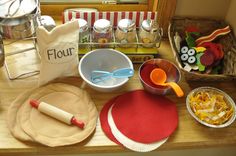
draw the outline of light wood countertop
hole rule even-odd
[[[6,116],[8,107],[15,98],[25,90],[35,87],[37,84],[38,75],[24,79],[16,80],[9,80],[4,67],[0,68],[0,155],[34,155],[38,154],[42,155],[47,154],[47,155],[54,154],[73,154],[86,153],[127,152],[128,150],[115,144],[107,138],[101,129],[99,121],[97,125],[95,133],[89,139],[82,143],[70,146],[50,148],[36,143],[27,143],[19,141],[13,137],[7,127],[6,120]],[[156,150],[192,149],[203,148],[232,146],[236,146],[236,124],[235,122],[229,127],[221,129],[214,129],[206,127],[196,122],[187,111],[185,104],[186,96],[189,92],[191,90],[197,87],[204,86],[212,86],[223,90],[231,96],[236,101],[236,81],[222,82],[186,82],[183,77],[180,83],[186,95],[182,98],[177,98],[173,93],[167,96],[177,104],[177,106],[179,117],[179,124],[177,130],[169,137],[168,141]],[[124,87],[117,91],[110,93],[101,93],[93,90],[86,86],[85,88],[89,93],[97,106],[98,112],[103,107],[104,103],[113,97],[128,91],[142,88],[141,84],[138,78],[138,74],[137,70],[140,64],[135,65],[136,70],[135,75]],[[39,59],[34,51],[30,51],[28,52],[7,57],[7,61],[12,72],[21,72],[25,70],[33,70],[38,68]],[[160,48],[158,50],[161,58],[165,58],[173,61],[174,59],[172,55],[171,49],[168,41],[163,41]],[[71,83],[78,86],[82,83],[74,80],[76,79],[72,78],[71,77]],[[23,43],[19,43],[19,47],[24,47],[29,44]],[[6,53],[15,48],[6,48]]]

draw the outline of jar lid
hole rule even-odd
[[[135,23],[131,20],[129,19],[121,19],[118,24],[118,28],[123,31],[125,32],[129,32],[134,30],[136,26],[135,27]]]
[[[142,23],[142,28],[146,30],[147,31],[152,32],[156,32],[158,30],[158,26],[157,22],[153,20],[147,19],[148,20],[144,20]]]
[[[86,20],[80,18],[78,19],[79,27],[80,32],[83,32],[87,30],[88,28],[88,24]]]
[[[110,27],[111,29],[111,25],[110,21],[109,21],[105,19],[100,19],[96,21],[95,21],[94,25],[94,29],[98,32],[105,32],[109,31]]]
[[[31,14],[34,11],[38,4],[37,0],[1,0],[0,5],[0,18],[16,18]]]

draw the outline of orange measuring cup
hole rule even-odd
[[[150,74],[150,78],[152,82],[156,85],[163,86],[170,86],[174,91],[178,97],[182,97],[184,94],[183,90],[180,87],[177,83],[173,82],[166,82],[167,78],[166,72],[163,69],[159,68],[155,68],[155,70],[154,68]]]

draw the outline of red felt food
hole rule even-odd
[[[117,127],[120,131],[122,133],[129,138],[135,141],[143,143],[151,143],[159,141],[162,139],[166,138],[173,133],[176,128],[178,124],[178,116],[176,106],[173,102],[163,96],[160,96],[149,94],[143,90],[136,90],[138,91],[133,91],[122,95],[118,97],[115,101],[114,106],[112,110],[112,116]]]
[[[117,97],[116,97],[112,99],[107,102],[103,107],[100,113],[100,121],[102,129],[108,138],[114,142],[121,145],[114,136],[111,131],[108,121],[108,112],[110,108],[113,104]]]
[[[200,61],[202,65],[207,66],[209,66],[213,64],[214,60],[214,56],[213,52],[209,51],[211,50],[206,50],[204,54],[200,57]]]
[[[222,45],[220,44],[218,44],[210,42],[206,42],[202,44],[201,45],[201,46],[206,48],[207,49],[211,51],[214,56],[214,60],[219,60],[223,58],[224,54],[224,53],[222,49]]]
[[[185,30],[187,32],[200,32],[198,27],[194,26],[187,26]]]

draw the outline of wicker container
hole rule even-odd
[[[174,17],[171,21],[169,26],[168,33],[169,39],[174,57],[175,57],[177,64],[183,73],[187,81],[220,81],[236,79],[236,53],[235,49],[236,45],[235,39],[233,34],[232,31],[228,34],[223,36],[219,36],[216,40],[216,42],[222,44],[223,46],[224,55],[223,62],[223,68],[222,73],[218,74],[204,74],[196,72],[189,72],[184,69],[182,65],[181,61],[179,57],[179,53],[177,50],[174,40],[175,33],[178,32],[182,39],[183,38],[185,37],[185,30],[186,26],[195,26],[199,28],[201,35],[202,36],[211,34],[214,30],[225,27],[227,25],[224,21],[220,20],[211,19],[180,17]]]

